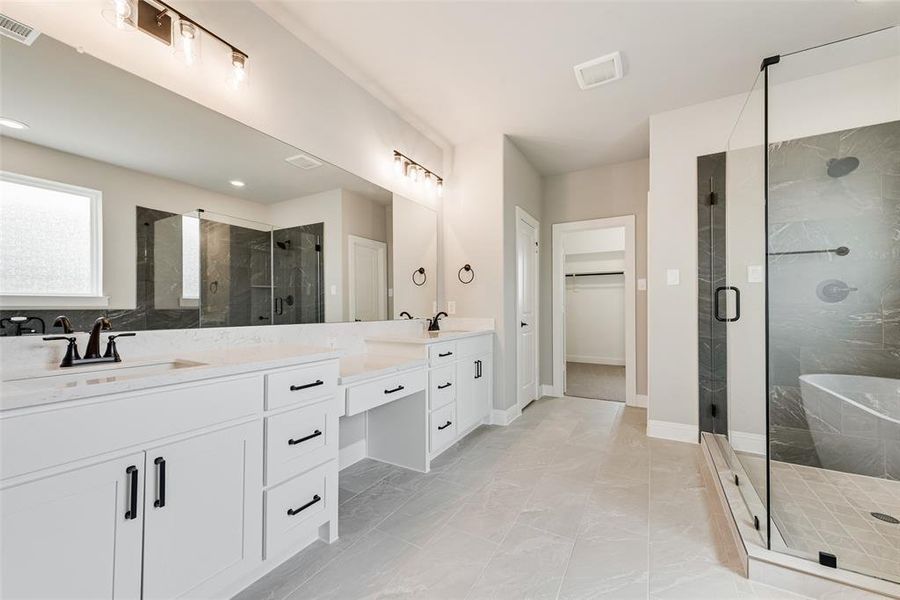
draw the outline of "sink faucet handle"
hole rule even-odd
[[[60,367],[69,367],[73,365],[75,361],[81,359],[77,346],[77,337],[57,336],[50,336],[48,337],[43,337],[44,341],[66,340],[68,343],[65,355],[60,363]]]
[[[128,333],[122,333],[108,336],[107,341],[107,346],[103,356],[103,358],[113,358],[115,362],[121,362],[121,359],[118,353],[115,339],[121,337],[132,337],[136,336],[136,332],[130,332]]]

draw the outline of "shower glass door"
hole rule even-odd
[[[900,28],[893,28],[788,55],[766,68],[768,107],[767,135],[768,368],[771,547],[824,564],[900,582]]]

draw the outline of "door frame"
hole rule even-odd
[[[379,320],[387,320],[387,243],[353,235],[348,235],[348,277],[347,281],[348,301],[348,319],[355,322],[356,304],[354,291],[355,271],[355,261],[354,246],[364,246],[377,250],[379,255],[379,269],[384,276],[380,280],[378,295],[378,302]]]
[[[621,216],[552,224],[552,338],[553,374],[552,395],[562,396],[564,390],[565,350],[564,346],[565,326],[565,275],[563,237],[566,233],[596,229],[625,227],[625,355],[626,377],[626,406],[639,406],[636,397],[636,322],[635,215]]]
[[[519,351],[518,342],[519,324],[518,269],[516,269],[516,286],[514,320],[515,354],[515,377],[516,405],[520,411],[526,406],[541,396],[540,373],[540,241],[540,222],[529,213],[517,205],[515,215],[516,216],[515,229],[518,230],[519,221],[523,221],[535,229],[535,238],[537,242],[533,273],[534,289],[534,324],[533,328],[534,336],[534,392],[535,398],[524,400],[519,400],[519,386],[518,371],[519,359],[518,355]],[[518,235],[515,236],[516,243],[515,260],[517,261],[520,248]]]

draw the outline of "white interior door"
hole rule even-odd
[[[537,298],[538,222],[519,208],[517,212],[516,247],[517,269],[517,398],[519,407],[523,408],[538,397],[537,368]]]
[[[387,320],[387,267],[386,263],[387,247],[386,243],[355,236],[348,236],[349,276],[349,319],[353,321],[378,321]]]

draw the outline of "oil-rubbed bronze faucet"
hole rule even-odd
[[[442,312],[437,313],[434,318],[428,319],[429,323],[428,331],[440,331],[439,321],[442,315],[445,317],[450,316],[446,312],[440,311]]]
[[[121,358],[118,353],[115,341],[117,337],[131,337],[137,335],[133,332],[125,333],[109,336],[105,353],[101,356],[99,350],[101,330],[111,330],[111,321],[106,317],[99,317],[94,321],[83,359],[79,354],[76,337],[60,336],[43,337],[44,341],[64,340],[68,342],[67,349],[59,367],[69,367],[87,364],[114,362],[121,362]],[[59,316],[53,326],[62,327],[67,334],[73,333],[69,320],[64,316]]]

